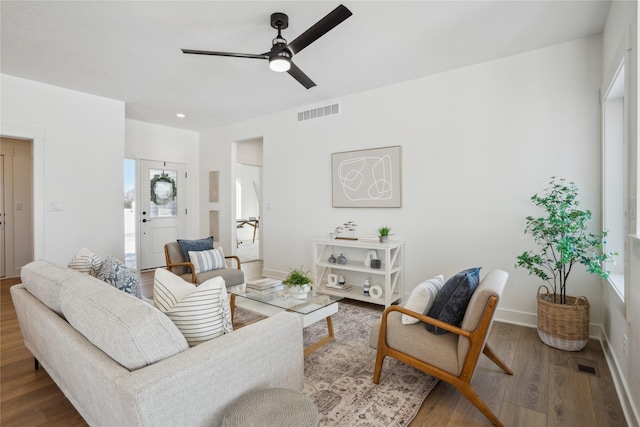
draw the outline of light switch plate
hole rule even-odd
[[[64,211],[64,202],[58,201],[55,202],[51,202],[50,201],[48,210],[51,211]]]

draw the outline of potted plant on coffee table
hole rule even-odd
[[[614,252],[602,252],[607,232],[603,231],[601,235],[589,233],[587,223],[592,219],[591,211],[579,209],[578,190],[574,183],[553,177],[542,195],[536,194],[530,198],[535,205],[544,209],[546,215],[539,217],[527,216],[525,234],[530,234],[538,246],[537,251],[527,251],[518,256],[516,266],[528,270],[530,275],[535,275],[549,284],[553,293],[544,284],[539,286],[537,294],[538,308],[538,334],[545,344],[564,350],[579,351],[586,345],[589,335],[589,301],[583,296],[575,297],[567,295],[567,281],[575,264],[583,264],[589,273],[594,274],[606,279],[610,273],[603,268],[604,262],[613,260]]]
[[[302,267],[296,268],[290,270],[286,278],[282,282],[288,289],[292,297],[298,299],[305,299],[308,293],[311,289],[312,280],[308,271],[304,271]]]

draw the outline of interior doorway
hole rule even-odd
[[[262,137],[238,142],[236,146],[235,188],[236,235],[237,247],[236,252],[242,263],[262,260],[263,235],[262,231],[264,226],[261,213],[262,205]]]
[[[18,277],[22,266],[34,260],[33,213],[33,141],[29,140],[3,137],[0,140],[0,277]]]

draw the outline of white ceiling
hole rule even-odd
[[[343,96],[568,41],[602,32],[610,4],[604,1],[344,1],[354,15],[295,56],[293,61],[318,85],[308,91],[288,74],[269,71],[268,61],[182,54],[181,48],[261,54],[269,50],[276,31],[270,27],[270,13],[283,12],[289,15],[289,28],[282,33],[290,42],[341,3],[334,1],[3,1],[1,5],[1,73],[125,101],[127,118],[197,131],[208,129],[298,107],[319,105],[326,100],[338,100]],[[186,113],[186,119],[176,119],[176,112]]]

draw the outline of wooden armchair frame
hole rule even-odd
[[[486,343],[486,338],[490,328],[497,305],[497,300],[496,296],[490,296],[477,328],[473,331],[468,331],[427,316],[399,306],[390,306],[383,312],[381,325],[373,381],[375,385],[379,383],[384,357],[389,356],[451,384],[457,389],[496,426],[504,426],[501,422],[472,387],[471,382],[480,354],[483,353],[507,374],[512,375],[513,373]],[[460,374],[456,376],[435,366],[390,347],[387,342],[387,316],[393,311],[397,311],[415,318],[422,322],[431,324],[455,334],[468,338],[470,342],[470,347],[468,351]]]
[[[197,275],[195,272],[195,268],[191,262],[184,262],[172,263],[170,257],[169,251],[168,244],[164,244],[164,248],[166,263],[166,267],[168,271],[172,272],[172,269],[176,267],[188,267],[190,268],[192,280],[191,281],[193,284],[197,283]],[[225,257],[226,260],[235,260],[238,270],[241,270],[241,262],[238,256],[230,255]]]

